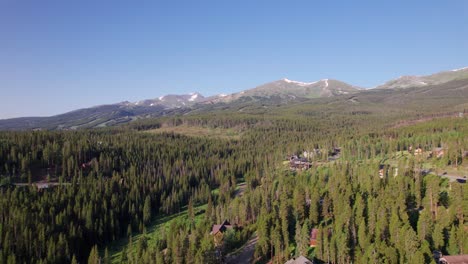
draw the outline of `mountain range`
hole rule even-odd
[[[136,102],[124,102],[81,109],[50,117],[26,117],[0,120],[0,130],[61,129],[73,129],[111,126],[146,118],[206,112],[220,110],[245,111],[252,109],[264,108],[301,103],[325,104],[331,98],[348,102],[359,102],[357,96],[366,94],[365,101],[372,98],[367,104],[374,104],[378,101],[388,104],[399,102],[407,102],[410,94],[414,100],[422,101],[427,100],[437,100],[434,95],[455,100],[468,100],[468,67],[460,69],[445,71],[426,76],[404,76],[390,81],[371,89],[364,89],[338,80],[324,79],[313,82],[301,82],[288,79],[283,79],[260,85],[256,87],[228,95],[222,94],[206,97],[197,92],[183,95],[167,95],[152,99],[143,100]]]

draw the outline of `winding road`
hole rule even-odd
[[[226,257],[226,263],[229,264],[248,264],[252,263],[254,255],[255,249],[255,247],[258,241],[258,237],[256,233],[255,232],[252,236],[242,248]]]

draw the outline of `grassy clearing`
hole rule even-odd
[[[190,126],[182,125],[180,126],[169,127],[165,127],[144,131],[147,133],[171,133],[180,134],[193,137],[213,137],[225,139],[240,139],[241,133],[233,129],[217,128],[200,127],[196,126]]]
[[[109,248],[109,254],[111,257],[111,263],[119,263],[121,258],[121,254],[124,248],[128,246],[127,251],[128,254],[136,252],[137,244],[138,241],[142,235],[146,235],[148,239],[148,247],[156,246],[155,245],[161,230],[164,228],[167,230],[173,221],[182,221],[188,219],[188,211],[186,206],[184,210],[179,213],[167,216],[162,216],[157,218],[148,226],[146,230],[146,234],[139,233],[132,236],[132,243],[129,247],[129,238],[123,238],[112,243]],[[203,218],[204,214],[204,210],[206,210],[207,205],[205,204],[194,207],[195,217],[195,224]]]

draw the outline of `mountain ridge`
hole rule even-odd
[[[371,89],[402,89],[410,87],[421,87],[429,85],[434,85],[444,83],[455,80],[468,78],[468,67],[464,67],[462,68],[445,71],[443,71],[428,75],[408,75],[400,76],[399,78],[390,80],[386,82]]]
[[[259,106],[264,107],[271,105],[282,105],[303,102],[314,98],[316,104],[320,98],[329,98],[347,96],[362,93],[366,91],[389,91],[405,89],[430,87],[426,90],[433,92],[433,87],[442,84],[458,80],[468,79],[468,67],[448,71],[444,71],[425,76],[404,76],[387,82],[372,89],[366,89],[333,79],[323,79],[312,82],[302,82],[285,78],[263,84],[250,89],[227,95],[221,94],[206,97],[197,92],[182,95],[170,94],[151,99],[140,100],[135,102],[125,101],[113,104],[100,105],[75,110],[61,114],[48,117],[23,117],[0,120],[0,130],[49,129],[73,129],[112,126],[133,121],[138,119],[180,114],[188,114],[203,111],[215,111],[221,109],[237,109],[242,112],[245,107]]]

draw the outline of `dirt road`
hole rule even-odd
[[[252,263],[255,250],[255,247],[258,241],[258,237],[256,233],[255,233],[241,249],[231,254],[226,257],[226,263],[229,264],[248,264]]]

